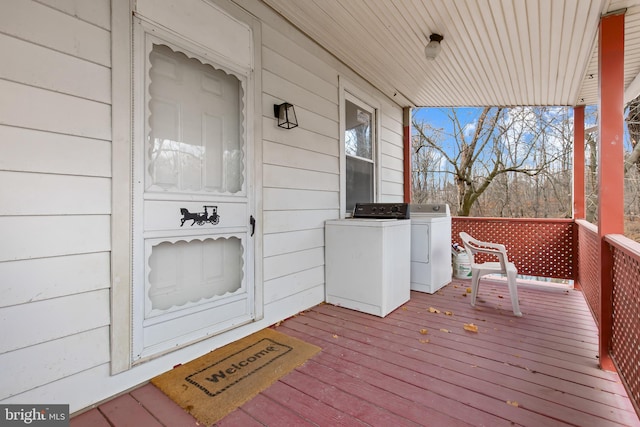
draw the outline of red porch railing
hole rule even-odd
[[[566,279],[574,279],[574,252],[575,244],[574,221],[570,219],[528,219],[496,218],[452,217],[452,240],[461,244],[459,234],[462,230],[479,240],[505,244],[510,260],[515,263],[519,274],[540,277],[546,277]]]
[[[621,235],[609,235],[604,239],[612,247],[614,264],[612,273],[613,279],[613,308],[612,335],[610,352],[618,370],[620,376],[624,381],[631,398],[635,404],[637,412],[640,407],[640,256],[640,244]]]
[[[452,217],[452,241],[460,243],[459,232],[465,231],[478,239],[506,244],[510,259],[516,264],[520,274],[542,277],[573,279],[581,289],[598,325],[602,324],[600,319],[601,293],[599,265],[600,245],[597,227],[583,220],[483,218]],[[640,414],[640,244],[620,235],[608,235],[605,239],[612,251],[614,263],[612,272],[613,286],[612,300],[613,304],[610,354],[636,408]]]
[[[600,325],[600,303],[601,297],[598,259],[599,255],[599,239],[597,227],[587,221],[581,220],[576,220],[576,224],[578,231],[578,244],[577,257],[578,263],[576,282],[581,288],[595,319],[597,324]]]

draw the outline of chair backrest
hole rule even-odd
[[[475,254],[482,253],[493,255],[497,257],[500,263],[502,269],[506,272],[507,262],[508,264],[508,258],[505,246],[501,244],[480,241],[474,238],[465,232],[460,232],[460,237],[462,240],[466,251],[472,264],[479,264],[475,258]]]

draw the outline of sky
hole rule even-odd
[[[426,108],[416,108],[414,111],[415,116],[419,121],[423,121],[428,123],[435,128],[443,128],[446,134],[452,134],[453,130],[451,120],[448,118],[449,108]],[[476,118],[483,109],[480,107],[459,107],[461,108],[456,108],[458,116],[461,121],[475,121],[474,118]]]
[[[445,134],[453,134],[452,124],[448,117],[449,108],[430,108],[422,107],[413,109],[415,117],[420,121],[423,121],[436,128],[443,128]],[[469,122],[471,126],[477,118],[482,110],[482,107],[458,107],[456,111],[461,122]],[[597,124],[595,121],[596,117],[595,114],[596,106],[588,106],[585,115],[585,129]],[[624,131],[625,135],[625,139],[628,139],[627,130],[625,125]],[[468,129],[474,129],[473,127]]]

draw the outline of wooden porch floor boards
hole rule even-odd
[[[468,282],[456,281],[432,295],[412,291],[410,301],[384,319],[324,303],[281,323],[276,329],[322,347],[321,352],[219,422],[220,426],[348,425],[403,426],[427,425],[442,426],[640,426],[640,422],[617,374],[600,370],[597,365],[597,328],[580,291],[519,285],[520,304],[524,317],[513,317],[506,282],[483,280],[476,309],[471,307],[466,292]],[[119,427],[129,425],[194,426],[195,420],[151,385],[146,385],[70,420],[73,427],[104,425]],[[474,323],[479,328],[477,333],[463,330],[464,323]],[[431,306],[441,312],[432,314]]]

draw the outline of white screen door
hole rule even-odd
[[[253,246],[251,183],[251,148],[247,141],[247,76],[226,69],[144,32],[144,56],[137,62],[144,71],[144,101],[137,111],[145,116],[135,145],[134,258],[134,361],[164,352],[251,321],[254,315]]]

